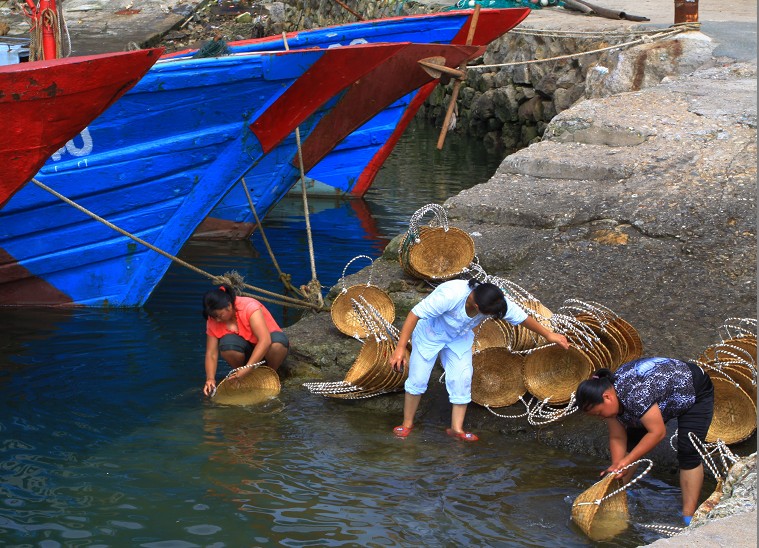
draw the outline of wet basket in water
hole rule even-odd
[[[622,487],[622,483],[618,476],[608,473],[606,476],[578,496],[573,503],[571,515],[573,520],[587,536],[596,541],[607,540],[622,532],[627,528],[628,521],[628,509],[626,491],[622,490],[608,498],[604,498],[614,491]]]
[[[257,366],[240,379],[229,377],[222,380],[218,385],[212,399],[216,403],[228,405],[253,405],[275,397],[279,393],[281,388],[278,375],[274,370],[266,366]]]

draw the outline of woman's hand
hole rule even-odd
[[[209,396],[209,397],[215,392],[216,388],[216,384],[214,379],[208,379],[205,383],[203,390],[204,395]]]
[[[397,372],[402,372],[406,364],[405,350],[403,346],[398,345],[389,360],[389,363],[393,369]]]
[[[609,473],[618,475],[621,480],[626,483],[630,480],[632,474],[637,466],[631,466],[625,469],[630,464],[624,461],[621,461],[617,463],[612,463],[605,471],[601,472],[601,478],[602,477]]]
[[[545,336],[546,340],[550,343],[554,343],[566,350],[570,347],[569,343],[566,337],[562,334],[554,332],[551,332]]]

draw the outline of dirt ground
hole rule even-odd
[[[222,39],[227,42],[261,37],[281,32],[276,26],[271,24],[268,12],[261,3],[248,0],[222,0],[222,2],[212,2],[195,12],[185,25],[166,34],[161,44],[166,48],[167,53],[190,48],[199,48],[205,43],[213,39]],[[250,14],[250,18],[246,18],[245,13]]]

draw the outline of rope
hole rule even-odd
[[[236,376],[237,372],[246,369],[252,368],[256,368],[260,366],[265,365],[265,360],[263,360],[253,364],[249,364],[230,370],[226,376],[225,379],[232,376]]]
[[[259,218],[244,177],[240,179],[247,198],[249,206],[257,223],[257,227],[261,235],[266,248],[273,263],[278,273],[278,277],[283,284],[286,291],[291,291],[302,296],[302,293],[291,284],[292,276],[283,272],[280,267],[267,238],[261,222]]]
[[[640,524],[640,528],[641,527],[655,531],[665,536],[670,537],[677,535],[684,531],[687,528],[683,527],[679,527],[661,524]]]
[[[715,442],[711,443],[706,443],[700,440],[693,432],[688,432],[688,438],[701,457],[707,467],[717,481],[724,481],[727,477],[729,470],[739,459],[727,446],[723,440],[719,439]],[[723,473],[721,472],[713,457],[713,453],[717,453],[721,461]]]
[[[569,31],[553,29],[554,30],[542,29],[516,28],[509,31],[509,34],[536,35],[545,37],[564,38],[569,37],[592,38],[625,37],[623,36],[637,35],[656,34],[662,32],[660,29],[632,29],[621,31]]]
[[[618,473],[644,462],[648,465],[646,469],[634,479],[603,497],[594,501],[582,502],[576,503],[576,506],[589,505],[599,505],[604,501],[627,489],[639,481],[650,471],[653,466],[653,462],[648,459],[640,459],[620,469]]]
[[[485,65],[468,65],[466,69],[473,69],[496,68],[532,64],[555,61],[574,58],[623,48],[658,39],[667,38],[688,30],[695,30],[689,26],[683,25],[681,26],[676,26],[670,30],[661,32],[630,41],[615,45],[588,51],[564,55],[543,59],[539,59],[506,63]]]
[[[305,172],[302,154],[301,138],[299,128],[296,127],[295,132],[301,184],[305,223],[306,225],[309,256],[312,278],[310,282],[299,288],[310,301],[315,301],[319,308],[323,307],[323,297],[321,293],[321,285],[317,278],[312,234],[308,204],[307,189],[305,178]],[[289,46],[286,33],[282,33],[285,50],[289,52]]]
[[[69,205],[99,222],[121,234],[175,262],[180,265],[189,269],[210,279],[214,279],[214,276],[162,250],[140,238],[131,234],[59,193],[36,179],[32,179],[32,183],[60,199]],[[244,284],[245,289],[246,288],[274,298],[251,295],[262,301],[287,306],[287,305],[304,308],[312,308],[318,310],[322,308],[312,303],[277,294],[248,284]]]

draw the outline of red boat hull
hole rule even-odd
[[[138,82],[160,57],[162,49],[150,49],[130,52],[113,53],[0,66],[0,118],[3,128],[3,137],[0,141],[0,208],[19,189],[34,176],[49,157],[85,128],[89,123]]]

